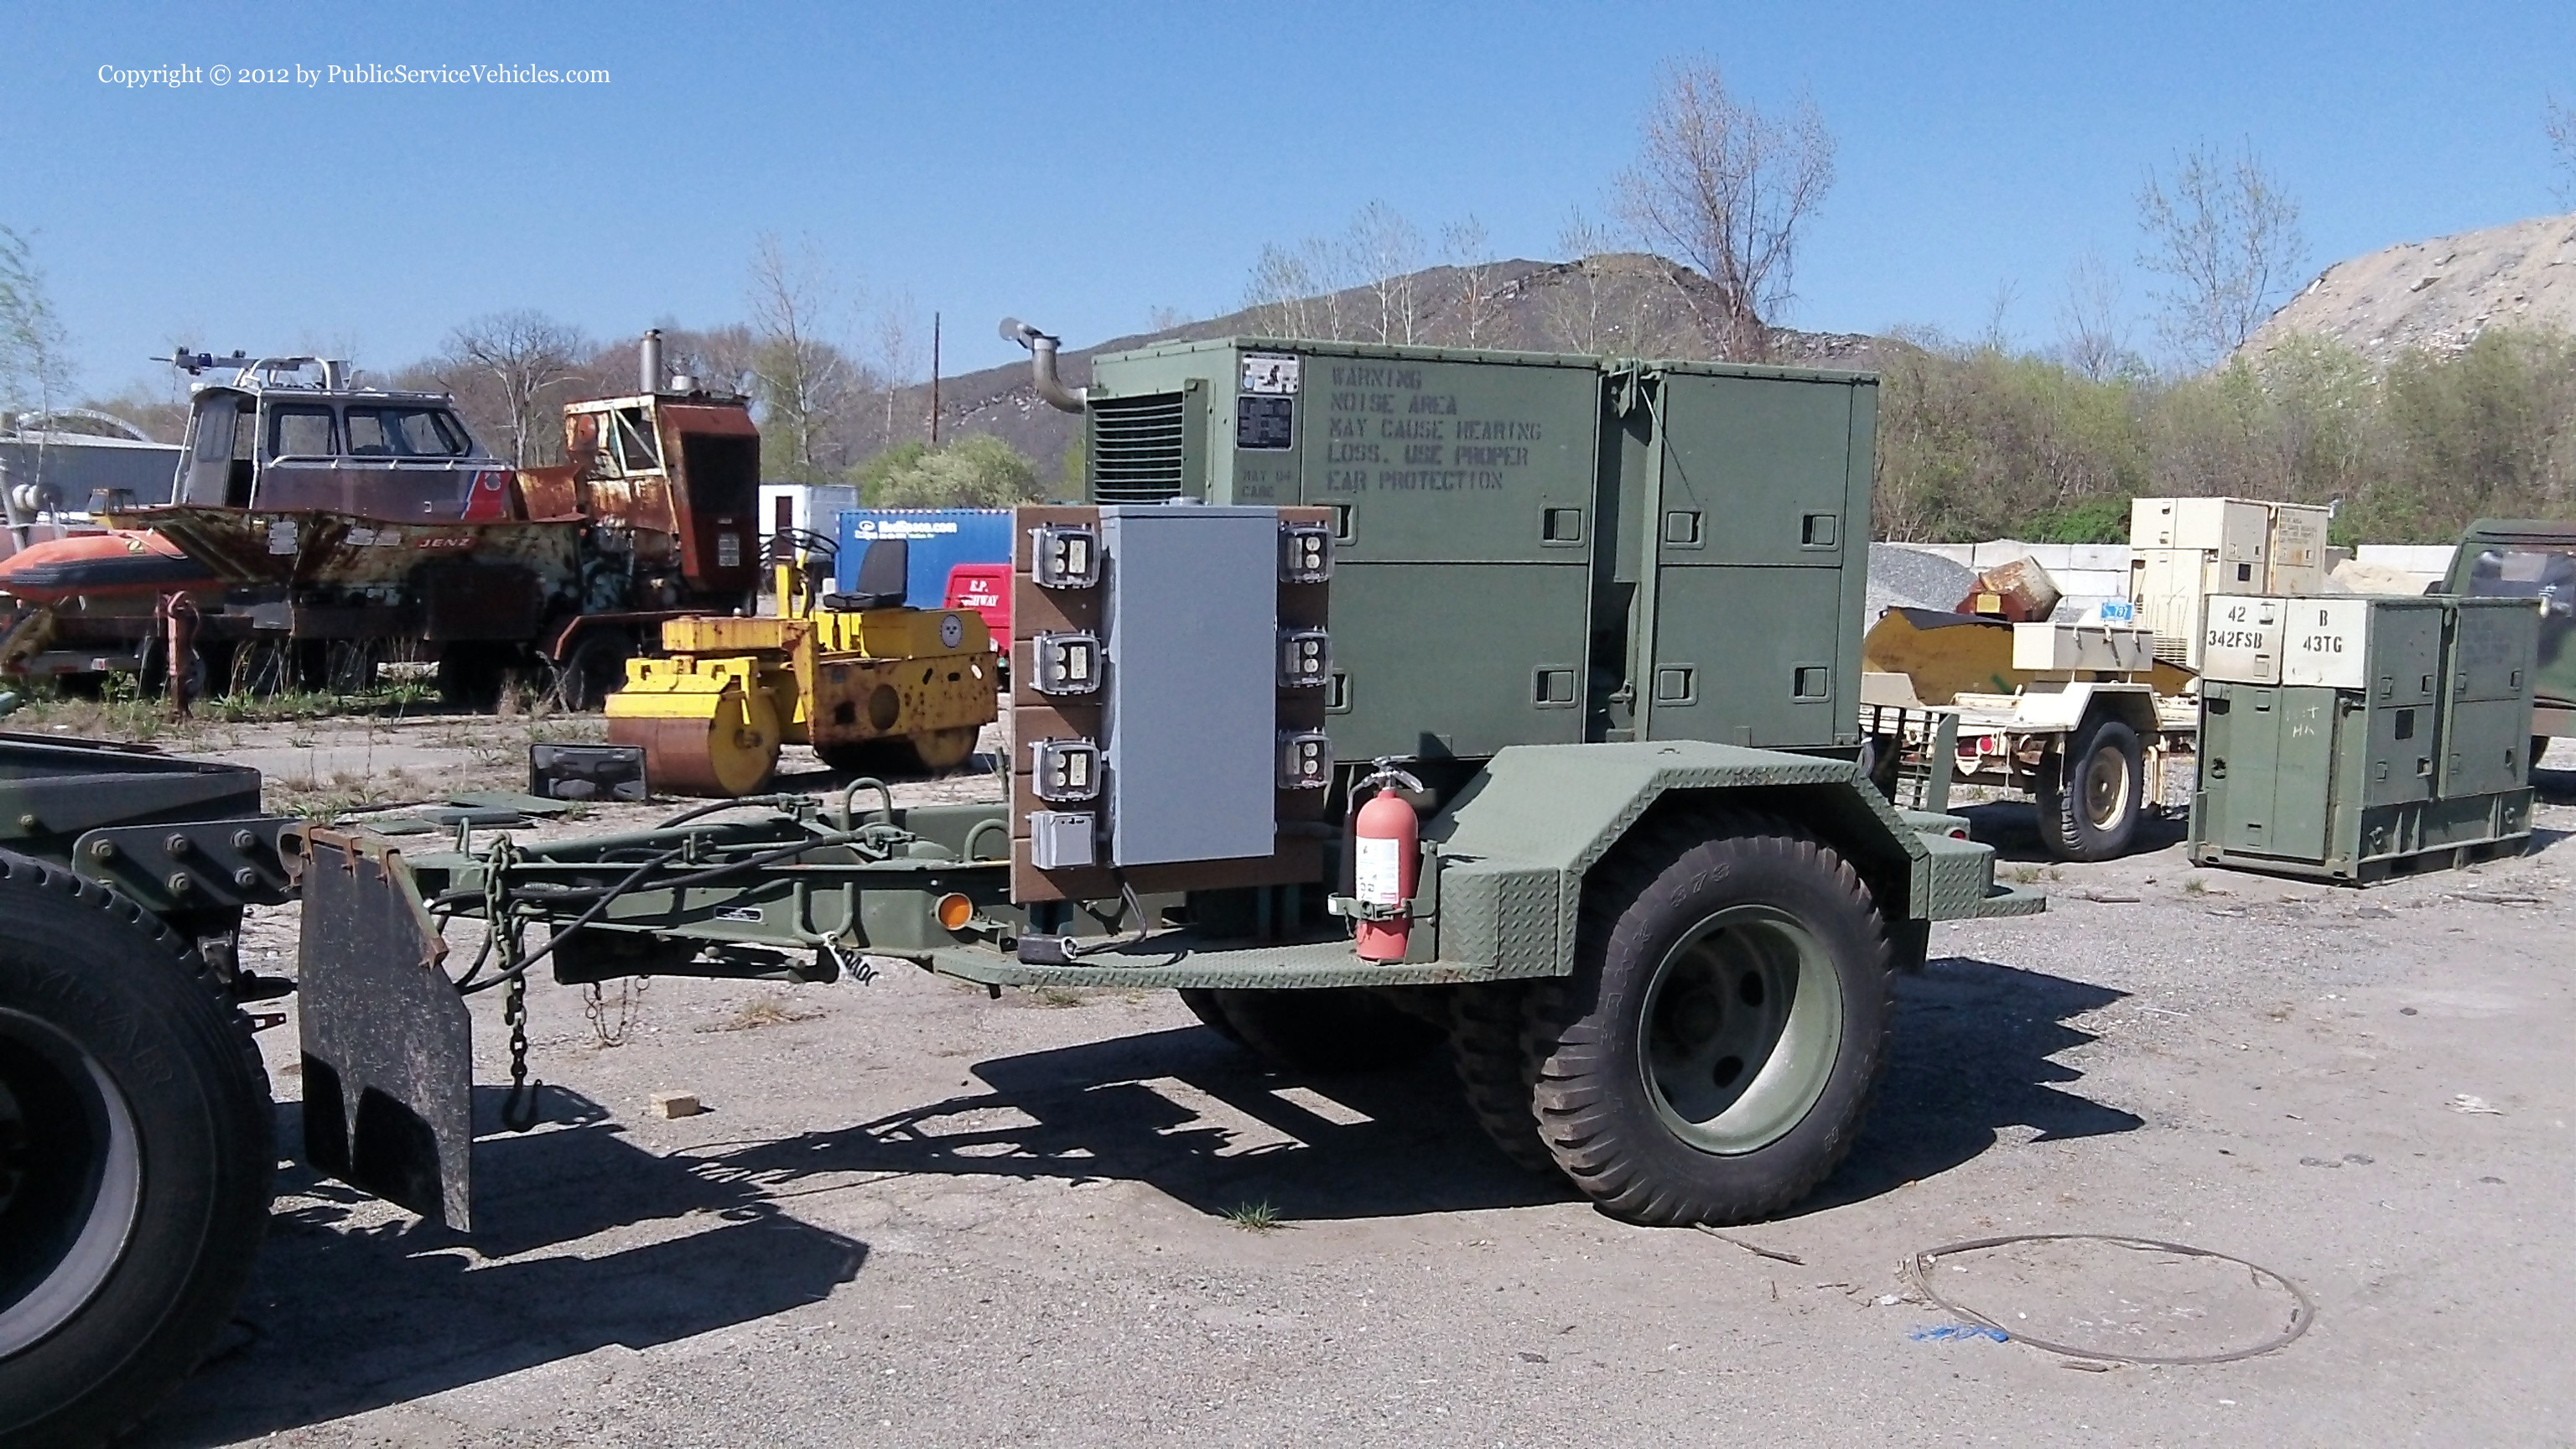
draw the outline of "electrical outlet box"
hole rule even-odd
[[[1328,633],[1322,629],[1281,630],[1279,637],[1279,669],[1277,682],[1281,688],[1315,688],[1323,686],[1331,674],[1331,660]]]
[[[1032,685],[1039,693],[1057,696],[1091,695],[1100,691],[1103,676],[1101,640],[1087,632],[1057,632],[1037,635],[1032,641]]]
[[[1069,869],[1092,866],[1096,860],[1097,817],[1091,812],[1037,811],[1028,815],[1030,859],[1035,868],[1043,870]]]
[[[1077,802],[1095,799],[1100,789],[1100,752],[1096,743],[1087,739],[1040,739],[1030,742],[1031,789],[1041,799],[1051,802]]]

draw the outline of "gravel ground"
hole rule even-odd
[[[1868,571],[1864,620],[1873,623],[1888,606],[1949,610],[1957,606],[1977,576],[1972,569],[1943,557],[1898,545],[1873,543],[1869,546]]]
[[[664,979],[599,1003],[624,1044],[605,1047],[574,990],[531,994],[546,1125],[478,1146],[478,1233],[447,1235],[290,1167],[240,1331],[142,1435],[144,1445],[339,1445],[1702,1444],[1754,1437],[1835,1443],[2576,1442],[2576,1392],[2564,1361],[2576,1314],[2554,1265],[2572,1256],[2568,940],[2576,775],[2554,774],[2536,855],[2358,892],[2186,867],[2170,825],[2152,852],[2096,867],[2042,863],[2024,805],[1978,806],[1977,825],[2054,904],[2044,918],[1938,927],[1928,970],[1902,982],[1895,1059],[1856,1152],[1810,1203],[1726,1236],[1624,1227],[1491,1153],[1437,1066],[1334,1080],[1265,1073],[1157,992],[978,993],[901,966],[868,985],[780,988]],[[2281,1352],[2213,1366],[2136,1368],[1968,1335],[1901,1272],[1918,1249],[2013,1233],[2125,1233],[2226,1252],[2283,1275],[2315,1302],[2315,1327]],[[2243,1348],[2286,1320],[2287,1294],[2247,1269],[2069,1244],[1946,1260],[1935,1279],[2019,1332],[2113,1347]],[[292,1024],[263,1036],[291,1141],[297,1118]],[[405,758],[435,779],[473,762],[472,729]],[[475,998],[484,1081],[504,1079],[495,1001]],[[656,1090],[697,1092],[709,1113],[665,1122],[645,1110]],[[292,911],[259,921],[253,953],[287,949]],[[966,778],[906,791],[972,795],[990,782]],[[321,749],[251,732],[235,749]]]

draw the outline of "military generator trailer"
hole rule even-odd
[[[512,1123],[530,1121],[523,995],[541,972],[564,984],[652,974],[827,981],[888,957],[982,986],[1170,986],[1216,1030],[1277,1062],[1312,1070],[1377,1065],[1442,1046],[1496,1147],[1638,1223],[1723,1222],[1772,1213],[1808,1194],[1849,1150],[1886,1057],[1892,975],[1922,962],[1932,920],[2034,913],[2042,900],[1994,884],[1991,854],[1953,817],[1896,811],[1854,763],[1857,567],[1871,466],[1871,380],[1825,373],[1254,342],[1101,359],[1096,474],[1091,504],[1024,510],[1014,524],[1015,697],[1008,801],[904,807],[865,780],[828,803],[793,795],[696,806],[652,829],[569,841],[486,834],[414,854],[363,832],[258,818],[240,772],[46,742],[7,756],[16,810],[0,812],[0,1033],[6,1031],[0,1433],[14,1443],[88,1443],[136,1417],[192,1363],[237,1295],[269,1191],[266,1098],[243,1012],[273,989],[233,965],[227,926],[243,902],[301,896],[297,991],[308,1162],[459,1230],[472,1227],[469,994],[498,991],[514,1038]],[[1434,479],[1400,441],[1384,466],[1331,448],[1334,418],[1359,435],[1398,419],[1444,448]],[[1445,620],[1403,607],[1409,576],[1473,593],[1482,611]],[[1299,371],[1350,396],[1302,393]]]
[[[2189,855],[2196,862],[2363,884],[2427,869],[2451,867],[2524,851],[2532,831],[2533,696],[2541,618],[2522,598],[2427,596],[2227,597],[2213,600],[2200,699],[2202,758],[2190,823]]]
[[[1866,767],[1883,792],[1935,812],[1947,809],[1954,786],[2025,793],[2033,799],[2042,847],[2063,860],[2107,860],[2135,848],[2144,816],[2162,803],[2177,759],[2191,757],[2197,726],[2196,704],[2181,693],[2182,671],[2156,657],[2150,630],[2117,620],[2021,622],[1937,610],[1889,608],[1865,635],[1862,704]]]
[[[2533,738],[2529,764],[2539,766],[2549,738],[2576,737],[2576,522],[2535,520],[2478,520],[2469,526],[2454,553],[2450,571],[2439,587],[2441,593],[2461,597],[2525,599],[2537,615],[2537,660],[2533,683]]]

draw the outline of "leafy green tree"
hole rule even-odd
[[[1039,500],[1043,494],[1033,463],[999,438],[976,434],[932,450],[916,443],[890,450],[880,458],[919,449],[889,464],[872,482],[861,479],[866,498],[876,506],[906,508],[1001,508]]]

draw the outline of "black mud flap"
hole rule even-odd
[[[316,826],[290,836],[290,852],[299,851],[303,914],[298,962],[306,1159],[315,1170],[463,1232],[470,1228],[471,1016],[440,965],[446,948],[423,906],[409,869],[387,841]]]

